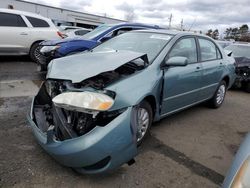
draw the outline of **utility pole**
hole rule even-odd
[[[169,19],[169,30],[171,27],[172,18],[172,14],[171,12]]]
[[[181,21],[181,26],[180,24],[181,28],[181,31],[183,31],[183,18]]]

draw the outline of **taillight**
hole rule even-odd
[[[67,37],[67,35],[62,33],[59,31],[57,31],[57,35],[61,37],[62,39]]]

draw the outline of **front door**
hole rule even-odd
[[[26,45],[29,38],[28,33],[29,35],[29,29],[21,16],[16,14],[4,13],[0,12],[0,54],[4,55],[9,54],[9,55],[14,54],[24,54],[28,52],[29,46]]]
[[[188,65],[182,67],[178,66],[174,67],[169,67],[164,70],[164,77],[163,94],[161,114],[163,116],[170,114],[196,103],[199,101],[199,93],[201,85],[202,70],[202,66],[198,61],[197,48],[196,41],[194,37],[189,37],[187,38],[183,38],[178,41],[171,50],[167,57],[167,59],[171,57],[177,56],[186,57],[188,60]]]

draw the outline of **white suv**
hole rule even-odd
[[[27,12],[7,9],[0,9],[0,55],[27,55],[29,54],[32,60],[36,61],[36,53],[38,50],[38,44],[42,41],[46,40],[61,39],[61,34],[51,20],[47,18],[43,17],[39,15]]]

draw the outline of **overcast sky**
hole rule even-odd
[[[134,12],[134,21],[139,22],[155,24],[162,26],[168,26],[170,14],[172,13],[172,25],[176,27],[180,27],[182,18],[183,20],[184,29],[200,30],[205,31],[209,29],[209,28],[214,29],[218,28],[221,31],[228,27],[238,27],[243,24],[250,24],[250,0],[172,0],[174,1],[166,0],[95,0],[26,0],[29,1],[59,7],[80,11],[101,15],[107,14],[107,16],[119,19],[125,19],[128,13]]]

